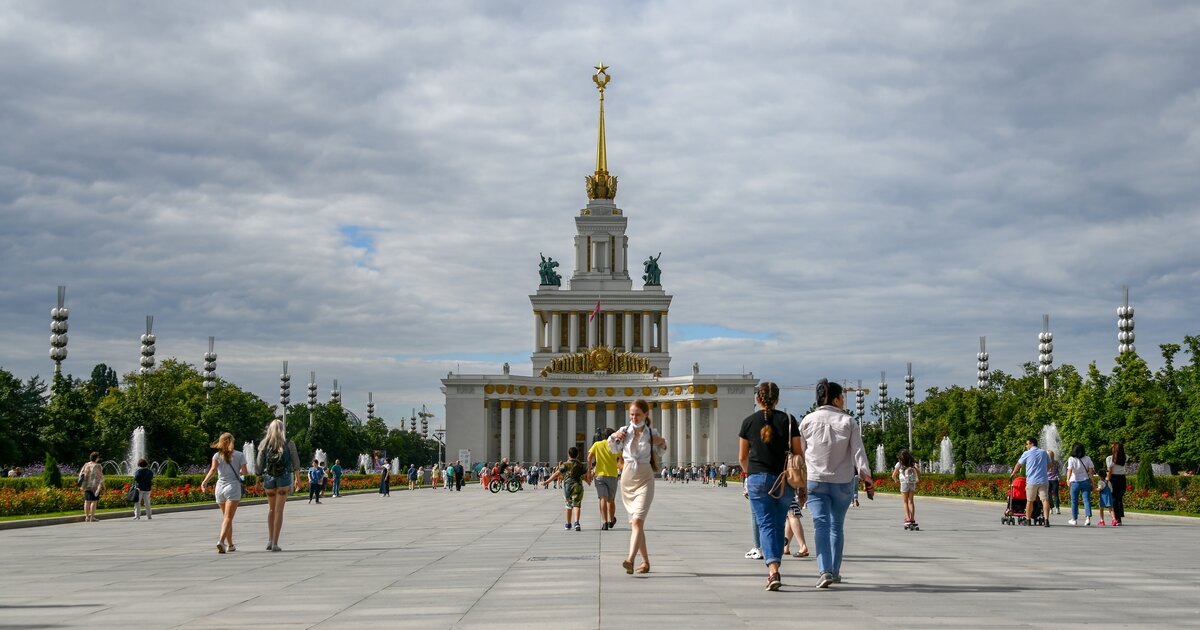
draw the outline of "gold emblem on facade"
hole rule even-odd
[[[551,359],[548,365],[540,371],[539,376],[546,377],[553,373],[589,374],[596,372],[606,372],[612,374],[649,374],[661,377],[661,370],[651,364],[648,359],[637,354],[615,350],[610,347],[599,346],[571,354],[567,354]]]
[[[595,396],[597,391],[596,388],[589,388],[585,391],[587,391],[587,396],[591,397]]]
[[[551,389],[551,395],[555,396],[559,396],[561,391],[559,387],[554,387],[552,388]]]
[[[525,395],[528,391],[527,387],[523,385],[519,387],[519,392],[521,395]]]
[[[578,388],[568,388],[568,395],[572,397],[573,397],[577,396],[578,392]]]

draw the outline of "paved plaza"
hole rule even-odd
[[[539,489],[493,495],[471,485],[459,494],[435,490],[393,492],[389,499],[370,493],[325,500],[323,504],[289,503],[280,554],[265,551],[265,506],[244,506],[237,515],[238,552],[219,556],[214,550],[219,514],[214,510],[162,513],[152,521],[124,519],[0,531],[0,628],[188,628],[349,628],[612,628],[616,627],[765,628],[817,624],[827,627],[1200,626],[1200,524],[1191,519],[1129,515],[1125,528],[1069,528],[1064,514],[1050,529],[1001,526],[1002,505],[918,498],[921,532],[903,531],[898,497],[883,495],[850,512],[844,584],[816,591],[816,557],[784,560],[782,592],[766,593],[763,564],[742,557],[751,544],[748,505],[738,488],[659,484],[650,519],[651,574],[628,577],[620,566],[628,544],[628,525],[607,533],[597,529],[593,490],[588,489],[583,532],[563,532],[560,491]]]

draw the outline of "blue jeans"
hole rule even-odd
[[[747,478],[747,488],[754,516],[759,528],[759,536],[765,564],[779,563],[781,559],[787,510],[791,500],[791,495],[786,487],[779,498],[771,497],[769,493],[778,476],[767,473],[754,473]]]
[[[1086,516],[1090,518],[1092,511],[1090,503],[1091,481],[1071,481],[1070,486],[1071,508],[1072,520],[1077,520],[1078,516],[1078,511],[1081,494],[1086,511]]]
[[[1059,509],[1060,505],[1059,490],[1060,480],[1056,479],[1048,481],[1049,505],[1047,508],[1047,512],[1051,509]]]
[[[845,517],[854,494],[855,482],[839,483],[829,483],[809,481],[809,493],[808,504],[813,523],[818,568],[819,572],[839,576],[844,546],[844,527]]]
[[[332,492],[333,496],[340,496],[341,476],[339,475],[334,477],[333,481]]]
[[[754,548],[761,549],[761,535],[757,517],[754,510],[753,504],[751,504],[751,514],[752,528],[754,543]]]

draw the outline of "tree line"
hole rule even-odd
[[[1171,464],[1173,471],[1195,471],[1200,464],[1200,336],[1185,336],[1182,345],[1169,343],[1158,346],[1165,363],[1154,373],[1137,353],[1127,352],[1117,357],[1111,373],[1103,373],[1093,361],[1082,374],[1072,365],[1060,365],[1050,376],[1048,390],[1034,363],[1026,363],[1021,374],[992,371],[988,388],[929,388],[926,398],[914,406],[912,434],[914,457],[926,460],[938,460],[942,437],[951,437],[957,473],[962,476],[964,464],[1001,463],[1011,465],[1020,457],[1026,437],[1039,437],[1045,424],[1056,424],[1064,452],[1078,441],[1100,466],[1114,441],[1122,441],[1130,460]],[[887,419],[885,428],[874,422],[864,426],[864,440],[874,467],[875,445],[884,444],[889,467],[899,449],[907,447],[907,407],[902,399],[890,399],[882,411]],[[1178,355],[1185,347],[1189,362],[1177,366]],[[880,408],[876,403],[870,412],[878,419]]]
[[[201,373],[192,365],[169,358],[147,374],[129,373],[119,383],[116,372],[104,364],[96,365],[88,380],[57,373],[48,384],[36,375],[23,381],[0,367],[0,464],[20,466],[42,461],[47,454],[64,463],[82,464],[93,450],[101,453],[103,459],[124,460],[133,430],[140,425],[145,431],[148,459],[161,462],[170,459],[181,464],[204,464],[214,451],[210,446],[222,432],[232,432],[238,449],[246,441],[260,442],[277,409],[232,383],[219,379],[211,392],[205,391]],[[438,460],[439,443],[414,433],[388,427],[384,418],[376,417],[363,422],[335,401],[316,405],[311,418],[306,404],[301,403],[288,406],[288,433],[305,461],[318,447],[327,453],[329,463],[338,458],[347,469],[357,466],[358,454],[385,450],[389,458],[399,457],[402,463],[430,464]]]

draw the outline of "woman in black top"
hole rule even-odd
[[[149,467],[147,460],[143,458],[136,463],[138,467],[133,476],[133,481],[138,490],[138,497],[135,503],[135,520],[140,519],[142,507],[144,506],[147,519],[152,519],[151,500],[153,473]]]
[[[756,389],[756,401],[762,410],[744,419],[739,436],[739,462],[747,474],[746,489],[759,527],[763,558],[769,570],[767,590],[776,591],[782,585],[778,570],[782,556],[786,515],[792,498],[792,490],[780,476],[784,471],[789,451],[803,457],[803,448],[796,419],[790,415],[775,409],[779,396],[778,385],[765,381]]]

